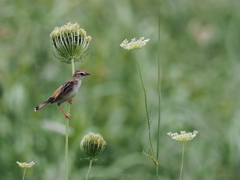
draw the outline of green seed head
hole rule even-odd
[[[76,22],[75,24],[67,23],[67,25],[65,25],[59,28],[57,27],[51,32],[50,37],[51,42],[54,49],[56,58],[60,59],[62,62],[71,63],[71,59],[74,59],[75,62],[84,58],[88,55],[88,48],[91,37],[86,35],[86,31],[83,30],[85,29],[80,28],[78,24]]]
[[[91,132],[84,136],[80,144],[80,148],[82,152],[86,154],[89,158],[94,158],[98,155],[102,153],[105,148],[106,144],[106,143],[103,138],[100,134],[95,134]]]

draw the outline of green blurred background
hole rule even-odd
[[[151,180],[155,178],[155,167],[152,161],[141,153],[142,149],[147,151],[149,147],[147,125],[145,121],[144,98],[136,64],[134,52],[122,49],[119,45],[125,39],[144,37],[151,39],[144,48],[137,51],[147,92],[154,147],[156,150],[158,109],[157,78],[157,69],[158,1],[138,0],[35,0],[0,0],[0,7],[0,180],[16,180],[22,178],[23,169],[19,168],[15,161],[26,162],[35,161],[35,165],[27,171],[25,179],[40,180],[59,180],[64,179],[65,118],[57,105],[49,105],[37,112],[32,109],[44,101],[64,82],[71,77],[71,65],[61,63],[54,56],[49,37],[52,30],[69,22],[77,22],[92,38],[90,45],[91,56],[82,63],[76,63],[75,67],[92,73],[93,75],[85,78],[78,94],[74,99],[71,111],[69,146],[69,180],[84,180],[87,173],[88,163],[85,155],[80,151],[79,144],[83,136],[89,132],[100,133],[107,142],[106,149],[93,164],[90,179],[95,180]],[[160,143],[159,172],[161,180],[178,180],[180,170],[182,145],[167,136],[167,132],[174,132],[199,130],[199,135],[185,146],[185,157],[182,180],[240,180],[240,101],[239,97],[240,81],[240,20],[240,0],[208,0],[202,1],[180,0],[162,0],[161,44],[162,80],[162,113]],[[66,102],[62,108],[67,109]]]

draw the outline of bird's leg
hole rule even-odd
[[[72,104],[73,99],[72,97],[69,101],[68,99],[68,103]]]
[[[71,115],[67,115],[62,108],[60,104],[58,104],[58,105],[64,114],[66,118],[70,119]]]

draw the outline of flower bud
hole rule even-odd
[[[80,144],[80,148],[82,152],[86,154],[89,158],[94,158],[98,155],[102,153],[105,148],[106,144],[106,143],[103,138],[100,134],[95,134],[91,132],[84,136]]]
[[[88,46],[91,39],[91,36],[87,36],[86,31],[83,30],[85,29],[80,28],[78,24],[77,23],[73,24],[72,25],[70,22],[65,25],[59,28],[57,27],[51,32],[50,37],[51,42],[54,49],[56,58],[60,59],[62,62],[71,63],[71,59],[74,59],[75,62],[84,58],[88,55]]]

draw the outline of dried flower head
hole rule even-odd
[[[24,162],[22,163],[21,163],[17,161],[16,163],[21,167],[24,168],[31,168],[35,163],[33,161],[29,163]]]
[[[78,23],[72,24],[70,22],[65,25],[59,28],[57,27],[51,32],[50,37],[51,42],[55,51],[55,54],[56,58],[60,59],[62,62],[71,63],[71,59],[74,59],[75,62],[84,58],[88,55],[88,49],[89,43],[91,40],[91,36],[87,36],[85,30],[79,27]]]
[[[176,133],[172,133],[170,132],[166,134],[169,135],[171,138],[172,136],[172,139],[182,142],[187,142],[191,140],[197,135],[198,131],[193,130],[195,131],[194,132],[190,132],[186,133],[186,131],[181,131],[180,130],[181,134]]]
[[[106,143],[103,138],[100,134],[95,134],[91,132],[89,133],[83,137],[82,142],[81,140],[80,147],[81,151],[87,155],[88,155],[89,158],[94,158],[98,155],[102,153],[105,148],[106,144]]]
[[[132,50],[139,49],[146,45],[146,43],[151,39],[148,39],[144,40],[144,37],[140,37],[140,39],[136,41],[135,38],[131,39],[131,42],[128,43],[128,41],[126,38],[120,45],[121,47],[128,50]]]

